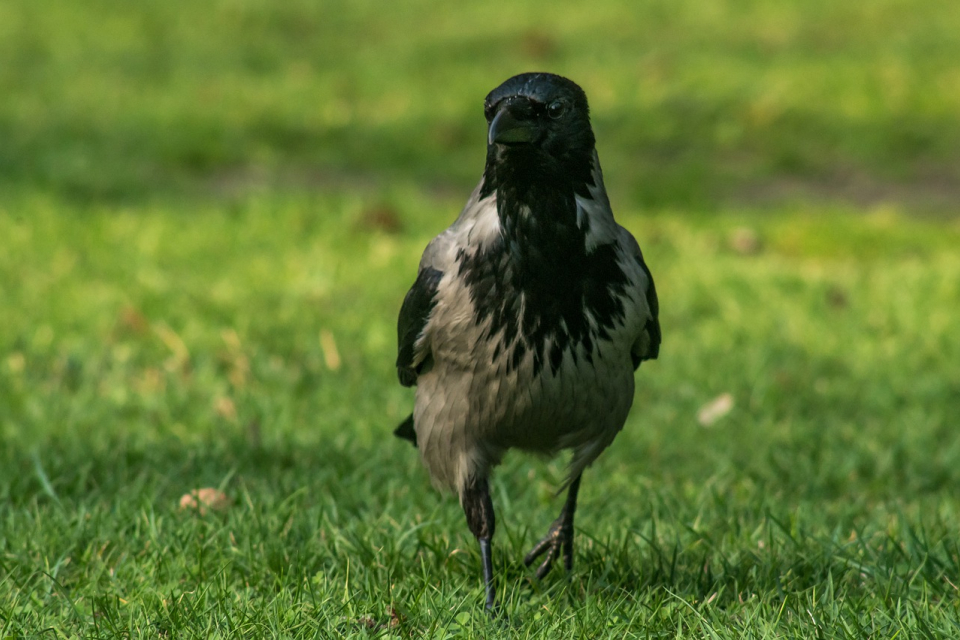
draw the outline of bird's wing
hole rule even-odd
[[[475,189],[455,223],[428,244],[420,261],[418,277],[404,299],[398,319],[398,355],[397,362],[398,376],[403,386],[414,386],[420,372],[431,356],[427,327],[431,313],[437,304],[440,282],[446,272],[455,267],[458,252],[469,246],[476,250],[500,232],[497,224],[496,201],[494,196],[481,194],[483,181]]]
[[[645,277],[645,281],[641,283],[647,305],[648,315],[640,335],[634,343],[631,350],[634,368],[638,367],[643,360],[657,359],[661,342],[661,331],[658,317],[659,309],[659,304],[653,277],[643,258],[641,250],[635,238],[625,229],[621,227],[620,232],[621,243],[629,255],[633,257]]]
[[[413,444],[414,448],[418,446],[416,431],[414,425],[413,414],[411,413],[394,431],[394,435],[399,438],[407,440]]]
[[[404,386],[414,386],[419,372],[430,351],[423,348],[424,332],[430,314],[436,303],[437,289],[444,273],[427,261],[427,253],[431,250],[429,245],[416,280],[404,299],[398,319],[398,355],[396,363],[400,383]]]

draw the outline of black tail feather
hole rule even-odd
[[[410,441],[414,447],[417,447],[417,441],[416,432],[414,428],[414,423],[413,416],[411,413],[394,431],[394,435],[400,438]]]

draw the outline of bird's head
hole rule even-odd
[[[510,78],[488,94],[483,105],[488,125],[488,152],[500,157],[516,152],[543,154],[563,164],[574,158],[590,157],[596,142],[589,121],[589,109],[585,93],[577,84],[563,77],[548,73],[525,73]]]

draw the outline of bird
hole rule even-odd
[[[548,532],[523,559],[527,567],[543,556],[535,575],[542,580],[561,557],[568,574],[573,570],[574,519],[583,471],[607,448],[624,425],[633,402],[636,371],[641,362],[658,358],[661,340],[659,304],[653,279],[635,237],[615,221],[602,177],[586,95],[577,83],[553,73],[531,72],[511,77],[485,96],[484,113],[487,124],[486,157],[482,178],[453,224],[429,242],[422,255],[415,280],[399,311],[397,371],[400,384],[416,388],[413,411],[393,433],[414,443],[435,487],[457,493],[469,529],[479,544],[486,609],[497,610],[491,546],[496,520],[488,480],[509,449],[549,456],[572,451],[567,477],[558,492],[568,491],[564,505]]]

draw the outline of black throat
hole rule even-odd
[[[601,340],[608,339],[610,329],[624,317],[622,295],[627,279],[618,264],[615,245],[600,245],[587,252],[586,239],[590,221],[583,217],[578,225],[576,197],[589,198],[593,186],[591,154],[557,160],[529,147],[490,146],[481,197],[495,192],[501,235],[476,253],[460,252],[458,270],[469,286],[478,324],[491,320],[486,339],[497,338],[494,361],[504,356],[507,370],[517,368],[529,351],[532,356],[535,376],[548,364],[555,375],[566,357],[577,358],[577,346],[590,361]]]

